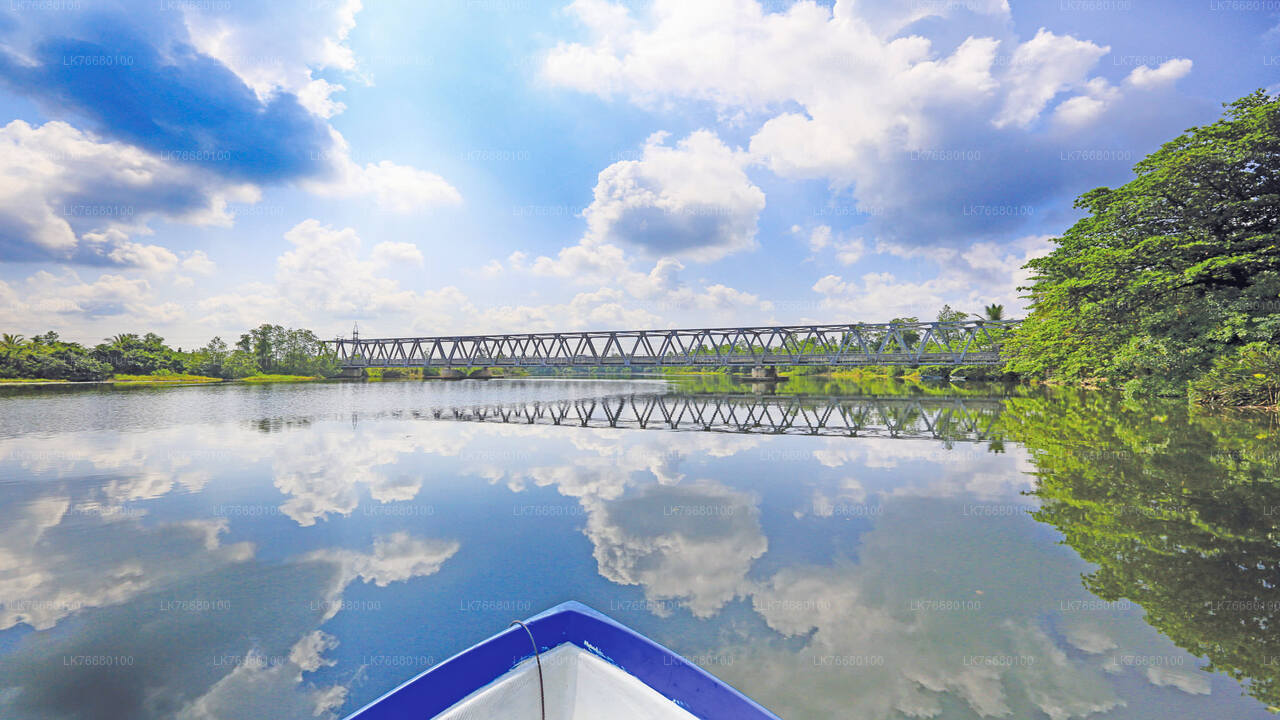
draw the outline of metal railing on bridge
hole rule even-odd
[[[340,338],[326,342],[344,368],[385,367],[471,368],[480,367],[571,368],[606,367],[631,368],[676,367],[724,367],[745,369],[784,366],[979,365],[1002,365],[1001,343],[1018,321],[975,320],[950,322],[913,322],[772,326],[694,329],[608,331],[385,338]]]

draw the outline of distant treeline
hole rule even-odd
[[[116,335],[91,348],[63,340],[53,331],[27,339],[20,335],[0,334],[0,377],[85,381],[109,379],[115,374],[136,375],[187,374],[229,379],[237,379],[262,374],[329,376],[338,372],[338,363],[312,331],[265,324],[242,335],[233,347],[217,336],[203,347],[187,351],[168,346],[162,337],[154,333]]]

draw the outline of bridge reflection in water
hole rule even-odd
[[[1002,398],[867,396],[781,396],[706,394],[632,394],[573,400],[539,401],[435,409],[426,414],[432,419],[450,421],[605,428],[655,429],[743,434],[910,438],[924,438],[949,441],[989,442],[1002,439],[998,421],[1005,405]]]

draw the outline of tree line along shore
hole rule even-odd
[[[65,341],[52,331],[29,339],[13,334],[0,334],[0,377],[7,381],[30,381],[113,382],[125,384],[159,384],[216,382],[230,380],[253,382],[297,381],[329,377],[339,372],[337,363],[312,331],[265,324],[242,335],[233,347],[217,336],[203,347],[190,350],[169,347],[158,334],[118,334],[91,348],[78,343]]]

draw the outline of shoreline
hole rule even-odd
[[[442,378],[437,376],[392,378],[379,377],[353,378],[310,376],[264,375],[230,379],[199,376],[138,376],[122,375],[112,379],[83,381],[29,378],[0,378],[0,388],[91,386],[148,387],[173,387],[228,384],[253,385],[322,382],[400,382],[457,381],[467,378]],[[780,373],[778,381],[809,379],[820,381],[895,380],[910,382],[942,380],[982,383],[1002,383],[1000,379],[975,378],[971,380],[963,377],[952,379],[919,375],[919,368],[912,368],[912,372],[897,376],[856,370],[819,373]],[[704,371],[648,373],[628,376],[566,375],[532,375],[498,376],[482,379],[538,379],[629,380],[644,379],[655,380],[720,376],[729,379],[734,379],[735,373]],[[1012,383],[1030,386],[1073,388],[1090,391],[1113,391],[1107,382],[1046,380],[1034,378],[1018,378]],[[1205,411],[1248,411],[1280,414],[1280,406],[1254,405],[1232,405],[1193,403]]]
[[[299,376],[262,376],[234,379],[212,378],[194,376],[176,379],[171,376],[154,376],[154,380],[147,376],[126,376],[122,378],[83,381],[46,379],[0,378],[0,387],[88,386],[182,386],[232,384],[267,384],[312,382],[328,380],[330,378]]]

